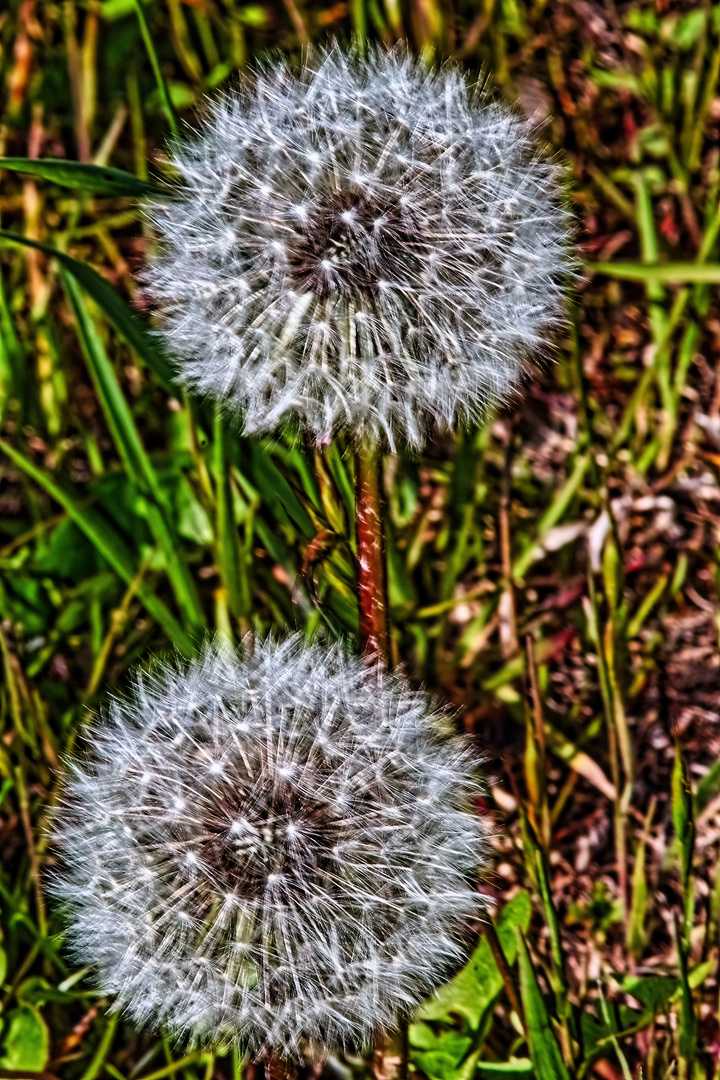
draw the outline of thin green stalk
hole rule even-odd
[[[593,572],[590,568],[588,575],[589,602],[587,611],[589,636],[595,646],[598,664],[598,675],[608,735],[612,781],[615,789],[615,813],[614,818],[616,855],[618,875],[618,889],[623,912],[627,912],[627,855],[626,832],[626,809],[624,809],[623,789],[620,770],[620,758],[611,686],[608,674],[604,645],[600,631],[599,608]]]
[[[115,1014],[110,1016],[97,1047],[88,1066],[82,1074],[80,1080],[95,1080],[95,1078],[105,1065],[105,1060],[111,1047],[112,1043],[119,1020],[119,1015]]]
[[[176,118],[169,91],[161,69],[159,60],[150,32],[141,0],[133,0],[142,36],[154,74],[164,111],[174,137],[178,138],[179,132]]]
[[[622,280],[643,282],[653,286],[661,285],[702,283],[720,285],[720,264],[700,264],[696,262],[681,262],[658,265],[645,265],[641,263],[621,262],[599,262],[586,265],[586,271]]]
[[[242,557],[244,553],[239,550],[238,535],[233,513],[230,467],[225,451],[226,429],[219,409],[215,417],[212,467],[214,472],[216,512],[217,517],[216,540],[217,563],[232,615],[240,621],[242,634],[249,630],[249,592]]]

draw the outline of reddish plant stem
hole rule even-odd
[[[264,1080],[296,1080],[297,1074],[297,1067],[271,1054],[265,1058],[263,1065]]]
[[[387,588],[383,524],[382,475],[382,457],[378,444],[363,442],[356,453],[356,528],[358,575],[359,627],[361,649],[365,655],[375,659],[387,669],[391,666]]]

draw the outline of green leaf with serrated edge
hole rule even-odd
[[[0,1069],[41,1071],[45,1069],[49,1056],[49,1034],[47,1026],[38,1010],[28,1005],[24,1005],[11,1011],[6,1018],[0,1041]]]
[[[105,313],[121,336],[147,365],[169,392],[175,394],[179,392],[170,364],[158,344],[158,338],[147,329],[110,284],[99,274],[89,266],[49,246],[4,229],[0,229],[0,240],[32,248],[41,251],[49,257],[56,259],[79,283]]]
[[[100,166],[62,159],[32,159],[12,157],[0,157],[0,168],[11,170],[38,177],[68,188],[98,195],[141,197],[154,195],[166,197],[160,188],[125,171],[107,166]]]
[[[536,1075],[539,1080],[569,1080],[569,1074],[563,1060],[560,1048],[551,1028],[546,1008],[522,933],[517,929],[517,950],[520,980],[520,989],[525,1018],[525,1024],[528,1046]]]
[[[483,937],[468,963],[452,981],[437,991],[435,995],[422,1006],[417,1016],[418,1020],[450,1020],[454,1014],[464,1016],[472,1030],[477,1028],[486,1009],[501,992],[503,983],[487,942]],[[520,927],[523,932],[527,932],[531,911],[530,894],[522,890],[509,901],[496,921],[496,929],[502,947],[510,966],[514,964],[517,952],[516,927]]]

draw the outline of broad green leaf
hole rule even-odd
[[[636,999],[649,1010],[657,1012],[672,998],[679,988],[679,981],[676,977],[659,975],[647,976],[628,975],[621,981],[621,989]]]
[[[5,981],[7,970],[7,956],[5,950],[0,946],[0,987]]]
[[[0,1040],[0,1069],[43,1071],[47,1064],[49,1056],[49,1034],[47,1026],[39,1011],[30,1005],[23,1005],[13,1010],[7,1015]]]
[[[538,1080],[569,1080],[569,1074],[562,1057],[560,1048],[552,1030],[546,1008],[522,933],[518,928],[517,934],[520,989],[524,1012],[528,1046],[536,1075]]]
[[[472,1045],[472,1037],[453,1029],[436,1032],[427,1024],[412,1024],[411,1046],[427,1052],[435,1057],[445,1056],[455,1062],[460,1061],[465,1055]],[[426,1059],[425,1053],[422,1060]]]
[[[478,1045],[470,1054],[474,1039],[453,1029],[435,1033],[427,1024],[412,1025],[413,1037],[410,1044],[415,1046],[415,1038],[419,1036],[428,1048],[419,1053],[413,1051],[412,1060],[417,1070],[433,1080],[472,1080],[475,1069],[475,1065],[482,1049]],[[415,1029],[424,1029],[420,1033]]]
[[[450,1020],[455,1015],[464,1016],[472,1030],[476,1030],[485,1011],[502,991],[502,980],[487,942],[483,937],[468,963],[456,977],[423,1005],[418,1015],[419,1020]],[[517,953],[516,927],[527,932],[531,911],[530,895],[524,890],[517,893],[505,907],[496,922],[496,930],[509,964],[513,966]]]
[[[655,35],[660,24],[656,12],[632,7],[624,15],[624,22],[626,26],[651,36]]]
[[[166,197],[160,188],[125,171],[106,166],[100,166],[62,159],[32,159],[12,157],[0,157],[0,168],[12,170],[39,177],[65,187],[98,195],[140,197],[153,195]]]
[[[214,534],[207,512],[197,498],[192,486],[184,474],[180,474],[175,481],[173,493],[174,505],[177,521],[177,528],[180,535],[198,545],[205,546],[212,542]]]
[[[0,229],[0,240],[29,247],[41,251],[49,257],[56,259],[79,283],[110,319],[120,335],[148,366],[170,393],[179,393],[170,364],[159,346],[157,337],[148,330],[111,285],[99,274],[89,266],[56,249],[5,229]]]
[[[101,565],[94,547],[73,521],[65,517],[58,524],[49,535],[47,543],[33,556],[31,564],[34,574],[43,577],[53,577],[60,581],[73,583],[88,582],[101,571]],[[103,578],[108,574],[106,570]],[[110,575],[114,581],[114,575]]]
[[[672,44],[679,50],[688,50],[693,46],[704,31],[707,15],[705,10],[697,10],[689,12],[679,19],[670,39]]]

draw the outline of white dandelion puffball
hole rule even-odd
[[[429,425],[474,421],[487,405],[512,393],[530,357],[548,351],[550,336],[563,320],[563,298],[571,262],[561,169],[535,150],[532,125],[449,65],[435,70],[403,49],[368,48],[364,56],[336,47],[307,56],[298,73],[284,62],[262,68],[209,106],[194,140],[174,144],[170,160],[178,176],[175,201],[147,208],[161,241],[145,273],[147,291],[160,316],[182,383],[242,416],[247,432],[264,432],[290,420],[321,442],[344,428],[352,434],[421,446]]]
[[[306,644],[298,634],[282,642],[269,639],[250,648],[207,645],[199,659],[136,676],[131,698],[117,699],[90,734],[91,758],[73,765],[55,827],[62,860],[53,887],[69,915],[69,940],[78,961],[95,967],[101,992],[113,994],[130,1019],[194,1044],[233,1045],[255,1057],[269,1054],[303,1060],[333,1049],[360,1048],[390,1028],[461,963],[468,949],[469,924],[483,911],[475,883],[484,857],[486,828],[472,803],[478,789],[472,751],[425,694],[411,691],[400,676],[383,674],[339,648]]]

